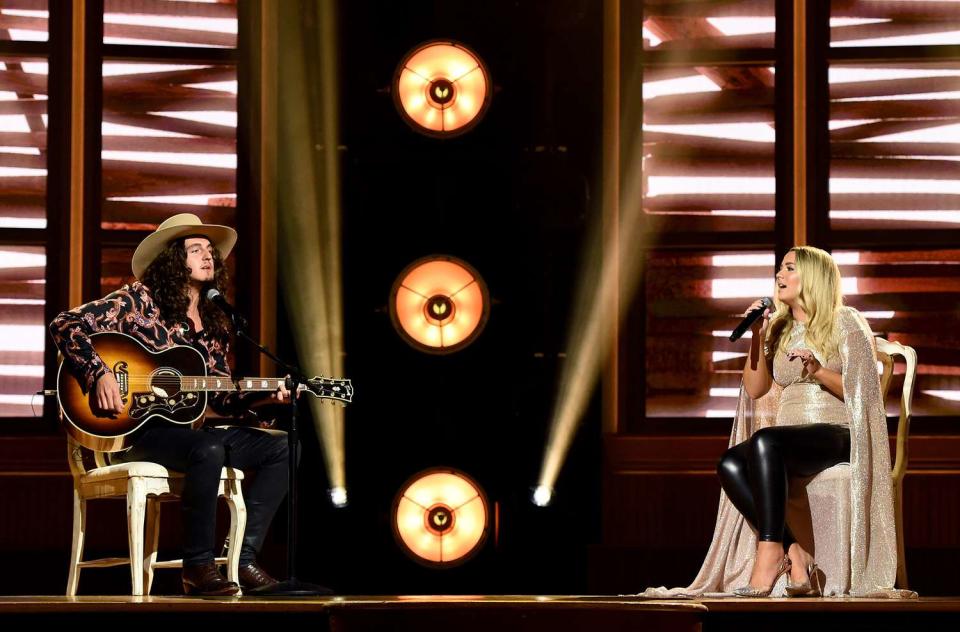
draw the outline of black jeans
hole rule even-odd
[[[183,564],[189,566],[212,563],[214,559],[216,509],[221,468],[225,465],[247,471],[256,470],[254,483],[243,490],[247,513],[247,523],[241,548],[240,563],[244,565],[253,562],[263,543],[267,529],[288,488],[288,441],[286,435],[274,435],[247,427],[219,428],[205,427],[197,431],[186,427],[159,425],[144,431],[130,450],[114,456],[112,462],[151,461],[185,474],[184,489],[181,501],[184,537]]]
[[[818,423],[816,424],[766,428],[758,431],[748,440],[727,450],[718,463],[717,470],[723,488],[729,499],[757,531],[759,541],[782,542],[786,549],[795,540],[785,524],[785,516],[789,477],[809,477],[850,458],[850,433],[846,426]]]

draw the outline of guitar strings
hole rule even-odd
[[[126,379],[129,381],[168,381],[197,380],[225,380],[229,382],[248,381],[258,382],[267,381],[285,381],[285,378],[230,378],[219,376],[152,376],[127,374]],[[329,382],[325,380],[319,383],[337,384],[338,382]],[[314,379],[309,381],[314,384]]]
[[[268,386],[261,385],[262,379],[251,380],[255,382],[249,386],[238,384],[229,379],[216,377],[212,378],[195,377],[189,376],[181,378],[173,376],[159,376],[155,377],[128,375],[126,381],[128,386],[140,388],[158,386],[177,386],[181,391],[190,392],[213,392],[222,391],[231,392],[272,391],[278,389],[279,383],[269,384],[269,380],[275,380],[280,378],[268,378]],[[221,386],[216,386],[212,384],[200,385],[205,380],[215,381],[222,380],[227,382]],[[308,385],[301,385],[301,389],[308,390]],[[240,383],[247,381],[241,378]],[[326,388],[331,385],[322,385]]]
[[[129,376],[125,379],[132,380],[165,380],[170,381],[193,380],[224,380],[232,382],[243,381],[261,382],[264,381],[273,381],[277,383],[285,382],[285,380],[277,378],[228,378],[213,376],[215,377],[198,377],[188,376],[184,377],[162,376],[155,377],[143,376]],[[322,383],[337,384],[343,382],[324,382]],[[310,383],[316,383],[311,381]]]

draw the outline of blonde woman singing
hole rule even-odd
[[[775,276],[776,288],[773,314],[768,308],[753,329],[740,397],[728,448],[717,467],[723,491],[713,540],[700,572],[689,588],[651,588],[642,594],[648,597],[698,596],[711,593],[756,597],[770,596],[780,577],[787,574],[786,596],[820,596],[823,591],[813,553],[798,543],[786,523],[789,483],[809,478],[838,463],[850,463],[850,504],[851,526],[849,549],[833,554],[849,556],[850,578],[829,578],[828,594],[910,596],[892,589],[897,567],[886,418],[881,398],[872,333],[864,318],[854,309],[843,305],[840,272],[831,255],[814,247],[795,247],[785,255]],[[808,509],[814,522],[820,513],[815,506]],[[761,306],[758,300],[747,311]]]

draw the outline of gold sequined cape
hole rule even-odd
[[[896,542],[893,512],[890,455],[885,411],[882,400],[872,331],[864,318],[854,308],[842,307],[838,314],[839,341],[845,403],[851,432],[850,483],[850,594],[857,596],[910,596],[893,588],[896,572]],[[731,593],[734,588],[748,585],[757,544],[756,533],[722,491],[712,542],[700,571],[690,586],[679,588],[649,588],[640,595],[651,598],[697,597]],[[782,387],[774,381],[769,393],[753,401],[742,386],[729,442],[730,447],[740,444],[761,428],[776,425]],[[812,519],[816,519],[818,508],[814,503],[810,508]]]

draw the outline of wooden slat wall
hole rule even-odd
[[[731,248],[771,251],[761,240],[731,242],[728,233],[774,224],[772,218],[718,215],[717,210],[770,211],[775,206],[773,193],[722,193],[702,189],[645,198],[646,228],[674,250],[652,251],[647,263],[644,309],[645,339],[630,341],[644,350],[645,380],[636,366],[619,374],[622,408],[643,411],[620,422],[622,434],[605,437],[602,541],[591,552],[591,590],[626,594],[659,585],[687,585],[697,573],[713,532],[720,489],[714,467],[729,438],[699,417],[717,403],[707,396],[708,386],[736,387],[743,358],[711,361],[710,352],[736,352],[740,347],[723,347],[710,332],[730,329],[728,317],[743,300],[713,297],[711,280],[767,276],[773,266],[756,275],[734,267],[724,270],[711,266],[710,254],[736,254]],[[910,586],[926,595],[958,594],[960,578],[954,570],[960,562],[960,434],[954,428],[958,403],[925,395],[924,390],[960,390],[956,383],[956,256],[943,229],[957,226],[952,216],[921,222],[912,210],[957,211],[956,194],[889,192],[880,188],[864,193],[835,192],[828,198],[831,208],[847,211],[902,211],[901,218],[835,218],[824,247],[858,253],[856,262],[842,265],[844,278],[856,278],[861,290],[846,301],[862,310],[896,313],[889,318],[874,313],[870,321],[876,332],[919,348],[921,365],[915,403],[929,418],[915,421],[905,488],[905,532]],[[646,31],[662,43],[645,42],[643,63],[664,62],[644,68],[644,82],[706,76],[722,88],[718,91],[663,96],[644,100],[645,124],[669,125],[772,121],[775,110],[766,69],[757,65],[719,82],[709,59],[755,59],[775,43],[772,34],[725,36],[707,18],[774,17],[774,2],[666,2],[642,1]],[[950,100],[907,97],[930,93],[948,94],[957,90],[957,76],[926,79],[859,81],[831,85],[831,115],[835,120],[880,119],[829,131],[832,177],[925,180],[932,188],[938,180],[958,180],[955,144],[922,142],[862,142],[885,135],[960,123]],[[644,176],[763,175],[765,162],[774,160],[772,144],[697,137],[679,128],[644,131]],[[833,44],[854,44],[859,40],[942,33],[958,29],[960,2],[833,0],[830,7],[832,17],[889,19],[875,24],[841,24],[829,29]],[[658,51],[695,51],[703,61],[694,68],[679,68]],[[646,381],[647,408],[622,405],[631,397],[643,397],[622,385]],[[872,251],[862,246],[866,231],[887,230],[883,247]],[[930,58],[894,64],[896,68],[929,68]],[[807,219],[816,224],[826,212],[826,199]],[[896,402],[903,377],[894,379],[890,400]],[[959,67],[953,57],[937,65],[955,72]],[[871,61],[847,66],[881,68],[885,65]],[[704,244],[693,256],[682,250],[692,244]],[[624,24],[620,33],[636,33],[637,25]],[[906,98],[879,101],[870,99],[900,95]]]

